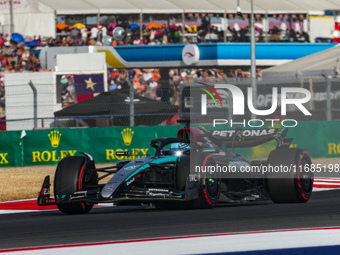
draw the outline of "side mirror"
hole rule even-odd
[[[238,137],[242,136],[242,132],[243,132],[242,128],[238,127],[236,127],[234,135],[235,135],[235,138],[240,138]]]
[[[242,132],[243,132],[242,128],[239,127],[238,126],[235,130],[232,140],[232,152],[235,153],[234,144],[234,143],[236,139],[240,139],[242,136]]]
[[[121,27],[117,27],[113,30],[112,37],[116,40],[122,40],[124,38],[125,34],[125,30]]]
[[[128,151],[116,151],[115,155],[118,156],[129,156],[130,154],[130,152]]]

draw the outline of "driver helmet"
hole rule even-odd
[[[175,155],[180,154],[177,152],[185,151],[183,150],[190,149],[190,147],[189,143],[174,143],[170,145],[170,149],[171,155]]]

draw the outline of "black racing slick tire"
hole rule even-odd
[[[82,190],[84,185],[86,175],[89,174],[87,169],[85,169],[85,158],[80,156],[74,156],[70,157],[66,157],[61,160],[58,165],[55,173],[54,184],[54,195],[57,201],[62,201],[64,197],[71,195],[76,191]],[[68,214],[84,214],[89,212],[92,208],[94,204],[90,204],[83,202],[66,204],[61,203],[57,204],[58,209],[62,212]]]
[[[276,203],[303,203],[308,201],[312,195],[313,183],[313,174],[310,169],[311,161],[309,154],[302,149],[296,148],[278,148],[271,152],[268,158],[268,171],[274,167],[281,171],[278,172],[267,173],[266,184],[267,190],[272,201]]]
[[[200,166],[202,166],[202,170],[201,174],[198,188],[198,192],[199,198],[197,202],[196,207],[209,209],[215,207],[219,199],[220,195],[221,181],[218,173],[214,172],[206,171],[211,167],[216,167],[216,162],[213,156],[204,153],[200,158],[202,160],[198,160],[201,162]]]

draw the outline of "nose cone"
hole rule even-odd
[[[101,192],[101,196],[104,198],[108,198],[113,195],[115,191],[119,188],[124,181],[125,180],[125,176],[126,175],[117,173],[117,174],[114,175],[104,187]]]

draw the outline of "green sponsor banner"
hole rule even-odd
[[[299,122],[296,127],[289,127],[286,138],[293,138],[290,148],[301,148],[307,151],[312,158],[340,157],[340,121],[311,121],[309,122]],[[244,155],[249,160],[266,160],[270,152],[276,148],[276,141],[272,141],[262,145],[250,148],[243,148],[235,149],[235,152]],[[224,130],[236,129],[226,125],[216,125],[215,127],[211,126],[206,127],[207,130],[211,130],[215,129],[219,130],[226,129]],[[282,125],[274,124],[273,128],[282,128]],[[271,124],[261,128],[272,128]],[[255,127],[245,127],[248,129],[259,129]],[[292,123],[288,124],[292,126]]]
[[[0,133],[0,139],[1,143],[0,148],[0,167],[15,166],[19,166],[22,164],[23,148],[23,144],[21,138],[20,140],[21,135],[21,131],[3,131],[1,132]]]
[[[96,162],[101,163],[107,163],[125,159],[135,159],[147,154],[151,155],[155,152],[149,145],[150,141],[158,137],[175,137],[179,126],[155,126],[153,127],[122,127],[100,128],[76,129],[63,129],[41,130],[27,131],[24,140],[24,165],[38,165],[55,164],[60,161],[63,157],[70,156],[79,155],[79,152],[85,152],[92,155]],[[116,151],[125,151],[127,150],[131,152],[131,156],[127,157],[118,157],[115,155]]]
[[[92,155],[97,163],[111,163],[126,159],[135,159],[145,155],[153,155],[154,149],[149,147],[149,142],[153,139],[161,137],[176,137],[177,130],[183,125],[177,125],[175,126],[123,127],[97,128],[86,128],[70,129],[66,128],[39,130],[19,131],[10,131],[0,132],[0,138],[2,143],[0,149],[0,167],[8,166],[45,165],[57,164],[63,157],[76,155],[80,155],[79,152],[86,152]],[[296,127],[289,128],[287,138],[294,138],[291,147],[297,147],[305,149],[313,158],[328,157],[340,157],[340,121],[321,121],[319,122],[299,122]],[[251,148],[236,149],[235,152],[242,154],[249,160],[266,159],[268,155],[276,146],[276,142],[274,141],[262,145]],[[222,130],[235,129],[225,125],[219,125],[214,128],[211,126],[206,126],[206,130],[215,129]],[[132,156],[126,157],[122,156],[118,157],[114,154],[118,151],[125,151],[129,150]],[[281,127],[276,125],[274,128]]]
[[[340,157],[340,121],[314,121],[312,122],[305,122],[299,123],[297,127],[293,128],[290,128],[287,136],[294,138],[293,143],[294,147],[304,148],[309,153],[312,158],[335,157]]]

